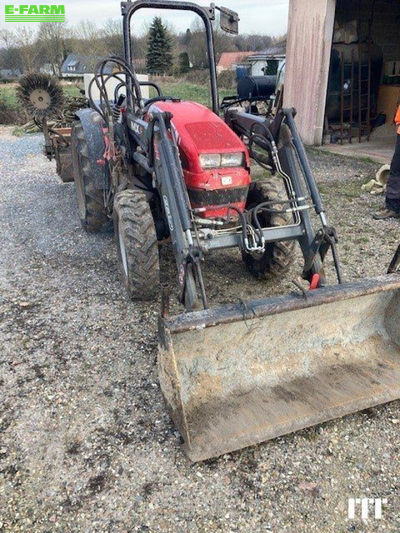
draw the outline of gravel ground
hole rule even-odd
[[[199,531],[290,532],[400,531],[400,499],[399,446],[400,402],[379,407],[201,464],[190,464],[179,448],[179,437],[166,414],[158,384],[156,369],[156,320],[159,306],[127,302],[119,282],[112,234],[87,235],[82,231],[77,218],[73,184],[63,185],[55,175],[55,166],[41,155],[41,136],[32,136],[16,139],[4,128],[0,133],[1,196],[0,303],[0,531],[49,532]],[[373,222],[369,213],[380,206],[383,199],[360,193],[360,185],[374,176],[376,165],[312,151],[310,155],[332,222],[339,230],[344,273],[347,280],[383,272],[399,240],[399,221]],[[290,282],[299,269],[296,265],[287,280],[273,286],[253,281],[244,271],[239,256],[231,253],[211,258],[205,276],[214,303],[263,294],[283,293],[294,289]],[[348,497],[388,498],[381,521],[347,521]],[[165,281],[174,269],[164,251]],[[244,280],[239,288],[234,282]],[[235,285],[235,296],[229,295]]]

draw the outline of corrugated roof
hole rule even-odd
[[[284,41],[271,46],[264,50],[255,53],[249,58],[252,60],[280,57],[286,57],[286,41]]]

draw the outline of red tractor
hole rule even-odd
[[[234,34],[238,28],[238,15],[225,8],[204,8],[190,2],[171,0],[139,0],[122,4],[125,58],[112,57],[100,63],[93,81],[101,98],[95,102],[90,89],[90,109],[80,110],[72,132],[73,163],[80,218],[86,231],[95,231],[113,218],[123,279],[130,296],[135,299],[151,299],[159,293],[159,245],[170,238],[177,266],[180,298],[187,311],[179,316],[168,316],[166,304],[159,319],[158,376],[167,407],[184,440],[184,448],[192,460],[203,460],[400,397],[400,247],[392,260],[388,275],[341,285],[335,232],[327,223],[321,199],[295,125],[293,108],[277,110],[280,97],[262,103],[266,113],[259,114],[257,101],[269,98],[273,84],[270,76],[241,80],[237,95],[219,101],[215,63],[212,24],[218,9],[222,28]],[[131,48],[130,19],[139,8],[184,9],[198,14],[205,23],[210,65],[212,109],[163,94],[156,84],[157,97],[145,100],[134,67]],[[304,257],[303,278],[309,282],[310,292],[294,281],[302,291],[279,297],[259,299],[208,309],[201,268],[210,252],[226,248],[238,248],[249,271],[258,278],[282,276],[292,261],[294,242],[298,241]],[[43,125],[48,156],[56,155],[59,171],[68,163],[69,140],[65,133],[55,132],[60,146],[52,146],[45,120],[62,102],[61,88],[47,78],[33,74],[21,82],[21,99]],[[322,262],[331,248],[339,284],[325,287]],[[251,180],[252,163],[264,168],[268,177],[257,181]],[[107,94],[107,82],[111,77],[118,80],[114,94]],[[319,228],[312,230],[311,212],[319,216]],[[202,302],[204,309],[194,311]]]
[[[327,224],[319,194],[293,120],[294,110],[282,110],[275,117],[252,114],[245,111],[240,98],[230,98],[219,104],[212,23],[219,9],[222,29],[237,34],[238,15],[225,8],[204,8],[185,1],[139,0],[122,4],[125,58],[111,57],[99,64],[93,81],[100,93],[100,101],[90,100],[91,108],[80,111],[72,133],[73,156],[80,217],[84,228],[90,231],[98,230],[109,218],[114,220],[123,280],[132,299],[151,299],[159,293],[158,242],[171,238],[178,270],[179,296],[188,311],[197,308],[200,302],[208,307],[201,266],[208,252],[229,247],[239,247],[248,270],[258,278],[282,276],[291,264],[295,240],[299,241],[305,260],[304,277],[316,287],[323,284],[322,261],[329,247],[335,245],[334,232]],[[145,101],[135,70],[131,47],[130,24],[132,15],[140,8],[191,10],[201,17],[205,25],[208,48],[212,109],[165,95],[155,83],[146,83],[156,89],[158,96]],[[271,177],[252,183],[250,172],[251,160],[267,169]],[[318,234],[314,233],[310,220],[310,209],[315,209],[323,225]],[[106,84],[111,76],[119,80],[114,96],[107,94]],[[115,74],[104,74],[105,66],[114,65]]]

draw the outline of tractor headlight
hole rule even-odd
[[[219,154],[202,154],[198,157],[200,158],[200,163],[203,169],[219,168],[221,165],[221,155]]]
[[[221,167],[238,167],[243,166],[244,153],[229,153],[227,154],[222,154],[221,157]]]
[[[244,158],[244,154],[240,152],[238,153],[214,154],[200,154],[199,159],[200,159],[200,163],[203,169],[227,168],[238,167],[243,166]]]

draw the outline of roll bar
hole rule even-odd
[[[133,58],[131,40],[131,19],[134,13],[140,9],[147,8],[163,9],[187,11],[191,11],[199,15],[205,24],[209,65],[212,106],[213,111],[218,114],[219,110],[219,100],[216,65],[214,36],[213,32],[212,23],[215,19],[215,11],[216,7],[212,3],[210,7],[203,7],[191,2],[176,0],[137,0],[134,2],[121,2],[121,11],[123,19],[123,33],[124,55],[127,62],[131,65]],[[130,101],[130,94],[132,90],[131,81],[128,80],[127,88],[128,94],[128,101]]]

